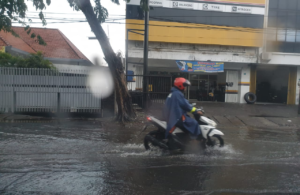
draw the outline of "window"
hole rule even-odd
[[[268,38],[267,51],[277,52],[294,53],[299,53],[300,47],[300,0],[269,0],[269,10],[268,23],[268,27],[272,28],[273,30],[268,33],[273,33],[268,36],[273,37],[272,39]]]

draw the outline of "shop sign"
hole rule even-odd
[[[150,0],[149,3],[150,6],[163,7],[163,5],[162,0]]]
[[[175,8],[191,9],[195,8],[194,7],[194,3],[184,2],[177,1],[173,1],[172,3],[172,7]]]
[[[224,5],[212,4],[203,4],[202,10],[203,8],[203,10],[212,11],[223,11],[224,9]]]
[[[252,13],[252,8],[250,7],[244,7],[236,6],[232,6],[232,12],[245,13]]]
[[[178,67],[181,72],[205,72],[209,73],[220,72],[224,72],[224,62],[210,62],[192,61],[176,61],[176,63]]]

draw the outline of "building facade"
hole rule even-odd
[[[298,84],[300,77],[300,13],[299,15],[300,7],[300,2],[296,0],[287,0],[283,1],[277,0],[266,0],[266,4],[264,28],[264,43],[261,49],[261,55],[259,65],[253,71],[256,77],[256,91],[259,101],[267,101],[265,93],[273,94],[268,96],[269,100],[271,98],[280,103],[286,103],[291,105],[298,104],[299,100],[299,91]]]
[[[209,101],[213,100],[237,103],[245,103],[244,96],[248,91],[256,94],[259,102],[291,104],[296,104],[299,91],[297,85],[299,78],[299,69],[297,65],[300,65],[298,50],[298,40],[300,44],[300,30],[298,35],[297,26],[300,21],[297,11],[300,7],[297,0],[220,0],[184,1],[150,0],[149,43],[149,74],[158,74],[169,75],[173,77],[182,76],[190,79],[192,85],[189,89],[187,95],[188,99],[196,99]],[[139,0],[131,0],[126,9],[126,27],[128,35],[128,69],[139,75],[143,74],[143,68],[141,64],[143,60],[143,36],[140,30],[144,30],[144,16],[139,4]],[[222,63],[225,70],[216,72],[204,70],[198,71],[193,70],[183,71],[176,65],[178,61],[186,63],[206,64],[210,65]],[[212,92],[215,98],[208,98]],[[290,22],[292,17],[295,22]]]

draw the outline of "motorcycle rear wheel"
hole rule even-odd
[[[144,139],[144,146],[146,150],[148,150],[152,149],[156,147],[167,150],[168,148],[168,146],[162,142],[163,137],[164,139],[164,134],[158,130],[154,131],[152,131],[147,134]]]

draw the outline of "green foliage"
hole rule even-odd
[[[29,68],[44,68],[55,69],[55,68],[52,63],[48,60],[44,59],[44,57],[41,52],[37,52],[36,54],[31,54],[28,57],[24,58],[16,56],[12,56],[11,54],[5,53],[0,53],[0,67],[10,67]]]
[[[25,0],[0,0],[0,31],[4,30],[3,31],[12,33],[15,37],[19,37],[19,35],[11,28],[12,26],[12,21],[17,21],[24,26],[25,26],[25,32],[26,30],[29,35],[31,32],[30,27],[27,25],[26,20],[27,4],[26,6]],[[44,26],[47,24],[42,11],[46,9],[46,5],[43,0],[33,0],[33,4],[36,9],[36,10],[40,10],[39,17],[41,20]],[[36,40],[42,45],[46,45],[45,44],[44,40],[40,37],[41,38]],[[50,5],[51,1],[52,0],[46,0],[47,5]],[[31,22],[30,20],[27,21]],[[31,37],[33,37],[32,34]]]

